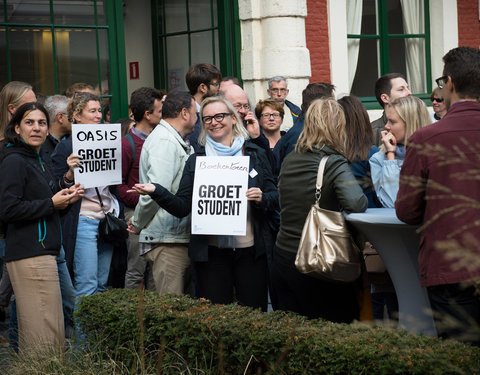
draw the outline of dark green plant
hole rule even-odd
[[[140,345],[140,337],[138,309],[140,296],[138,291],[116,289],[105,293],[82,298],[76,318],[89,344],[130,368],[135,368],[138,361],[138,349],[144,347],[147,367],[156,366],[162,374],[176,373],[175,366],[181,362],[189,368],[199,369],[212,374],[256,374],[260,373],[281,374],[474,374],[480,374],[480,350],[458,342],[408,334],[402,331],[368,327],[360,325],[336,324],[320,320],[309,321],[295,314],[280,312],[265,313],[237,305],[213,305],[209,301],[174,295],[161,296],[148,292],[143,295],[144,342]]]

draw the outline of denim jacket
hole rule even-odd
[[[400,172],[404,159],[405,154],[403,146],[398,145],[394,160],[387,160],[385,152],[380,151],[374,154],[370,159],[371,176],[373,185],[377,196],[384,208],[394,208],[396,198],[399,188],[399,180]]]

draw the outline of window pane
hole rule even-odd
[[[215,52],[213,65],[214,63],[218,68],[220,63],[219,48],[219,43],[218,34],[218,30],[214,30],[214,34],[215,48],[214,52]]]
[[[96,49],[96,41],[95,30],[81,29],[70,29],[66,30],[56,30],[56,43],[57,61],[59,81],[59,89],[61,93],[72,84],[78,82],[90,83],[93,87],[97,86],[98,80],[98,71]]]
[[[55,24],[64,25],[95,25],[94,10],[94,0],[70,1],[58,0],[54,0],[53,3]],[[103,1],[97,1],[97,7],[98,25],[105,25],[104,6]]]
[[[168,37],[166,42],[167,46],[168,76],[168,89],[171,90],[175,89],[186,90],[185,81],[185,74],[189,68],[188,49],[188,39],[187,35],[176,36]]]
[[[185,1],[173,0],[165,0],[165,13],[164,17],[166,26],[166,33],[170,33],[183,31],[187,31],[187,26],[186,5]]]
[[[424,93],[427,91],[426,86],[426,74],[425,51],[425,41],[421,38],[410,38],[406,39],[395,39],[390,41],[390,72],[399,72],[405,75],[411,90],[415,94]]]
[[[8,79],[7,73],[6,48],[6,38],[5,40],[6,34],[5,29],[4,27],[0,27],[0,86],[3,86],[2,87],[7,83]]]
[[[190,29],[192,30],[209,28],[212,27],[210,0],[198,0],[194,2],[189,2],[189,11]]]
[[[106,95],[110,94],[109,85],[109,78],[110,74],[109,69],[109,64],[108,41],[107,30],[98,30],[99,36],[99,52],[100,58],[101,80],[101,94]]]
[[[389,39],[389,72],[397,72],[406,75],[405,40],[406,39]]]
[[[199,63],[209,63],[213,64],[213,49],[212,51],[213,33],[210,31],[204,32],[191,34],[191,60],[192,65]]]
[[[372,35],[377,34],[377,28],[376,5],[376,0],[364,0],[363,2],[362,19],[361,34],[368,34]]]
[[[10,28],[9,39],[11,62],[12,80],[24,81],[30,83],[34,88],[35,92],[45,95],[52,95],[55,91],[53,64],[52,36],[50,29],[36,28]]]
[[[50,16],[49,1],[47,0],[40,1],[26,0],[7,0],[7,22],[19,23],[48,24],[50,23]],[[3,8],[3,0],[1,5]]]
[[[403,25],[403,29],[405,34],[415,34],[424,33],[424,22],[425,24],[424,15],[424,2],[420,0],[419,1],[404,3],[402,2],[403,6],[402,9]]]
[[[375,82],[379,76],[378,65],[378,56],[377,49],[378,41],[375,39],[362,39],[360,42],[360,47],[357,68],[351,91],[352,94],[360,97],[369,96],[375,96],[374,91],[374,86]]]
[[[387,6],[388,28],[388,32],[391,34],[403,34],[404,32],[402,13],[402,8],[399,0],[390,0],[386,2]],[[421,0],[416,0],[419,1]]]

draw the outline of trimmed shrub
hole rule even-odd
[[[143,293],[133,290],[116,289],[111,291],[82,298],[76,318],[87,342],[114,359],[131,368],[138,368],[138,362],[146,361],[148,367],[157,366],[166,374],[175,372],[178,363],[213,374],[257,374],[261,373],[288,374],[480,374],[480,349],[451,340],[444,340],[405,333],[404,331],[369,327],[361,325],[336,324],[320,320],[309,320],[296,314],[281,312],[263,313],[258,310],[236,305],[215,305],[206,300],[174,295],[160,296],[147,291]]]

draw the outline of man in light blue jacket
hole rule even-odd
[[[139,252],[152,266],[152,271],[157,293],[161,294],[174,293],[181,294],[184,290],[184,281],[190,262],[187,249],[190,237],[190,216],[180,219],[171,215],[157,205],[149,196],[145,195],[140,197],[131,222],[135,231],[139,234]],[[163,104],[163,118],[158,126],[152,132],[146,140],[141,151],[139,178],[140,183],[159,183],[174,194],[178,189],[185,163],[194,150],[185,141],[186,136],[193,132],[194,126],[197,119],[196,106],[193,98],[188,92],[173,92],[168,94]]]

